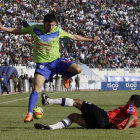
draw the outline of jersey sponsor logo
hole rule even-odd
[[[44,46],[50,46],[51,47],[53,45],[49,44],[48,44],[37,42],[37,45]]]
[[[119,86],[118,82],[114,82],[116,83],[107,83],[107,87],[110,88],[114,89],[112,90],[117,90]]]
[[[36,50],[41,51],[52,51],[52,48],[48,48],[40,47],[36,47]]]
[[[44,33],[35,26],[33,30],[34,33],[44,42],[49,42],[51,40],[57,38],[55,37],[59,37],[59,30],[55,32],[48,34],[45,35]]]
[[[128,116],[124,116],[120,117],[116,117],[114,118],[117,122],[121,122],[129,118],[126,117]]]

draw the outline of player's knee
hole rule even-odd
[[[41,86],[36,84],[37,85],[35,85],[33,90],[38,91],[36,92],[40,92],[41,88]]]
[[[82,105],[83,101],[79,99],[74,99],[74,106],[76,107],[80,107]]]
[[[79,74],[82,72],[82,69],[79,67],[76,68],[76,73]]]
[[[73,113],[68,116],[68,118],[72,121],[70,122],[75,122],[76,117],[77,119],[77,114],[75,113]]]

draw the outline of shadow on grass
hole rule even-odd
[[[80,127],[74,127],[66,128],[66,130],[68,130],[73,129],[71,130],[78,129],[88,129],[83,127],[78,126]]]
[[[67,130],[72,129],[70,130],[78,129],[76,130],[80,129],[83,130],[81,129],[88,130],[108,130],[113,129],[111,130],[116,129],[117,130],[115,127],[113,128],[100,129],[98,128],[92,129],[81,127],[69,127],[71,128],[66,128]]]

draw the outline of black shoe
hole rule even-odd
[[[42,124],[38,123],[35,123],[34,126],[36,129],[44,129],[51,130],[51,128],[47,125]]]
[[[41,94],[42,101],[42,105],[45,105],[49,104],[47,100],[48,96],[44,93]]]

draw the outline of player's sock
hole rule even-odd
[[[65,128],[71,125],[72,122],[71,121],[69,118],[65,118],[65,119],[55,124],[51,125],[49,125],[50,129],[52,130]]]
[[[37,102],[38,98],[38,92],[34,91],[32,91],[32,92],[29,99],[28,111],[31,115],[31,112],[33,115],[33,110]]]
[[[47,98],[48,103],[51,104],[58,104],[64,106],[73,106],[73,101],[74,103],[73,99],[67,98],[59,98],[55,99]]]

